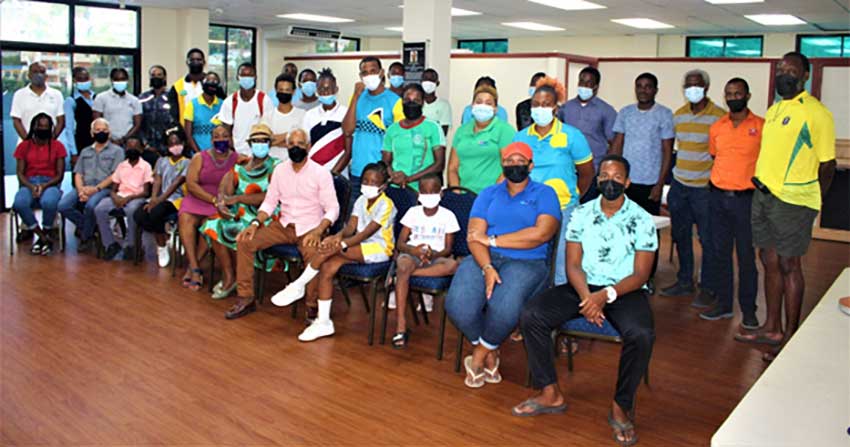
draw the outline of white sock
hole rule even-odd
[[[318,300],[318,316],[317,321],[321,322],[325,322],[330,320],[330,314],[332,302],[331,298],[328,300]]]
[[[319,270],[315,269],[310,265],[308,264],[305,268],[303,272],[294,282],[298,283],[302,286],[306,286],[319,272]]]

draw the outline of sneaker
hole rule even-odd
[[[741,325],[744,329],[751,330],[755,330],[760,327],[759,322],[754,312],[751,314],[744,314]]]
[[[31,254],[36,255],[41,255],[42,250],[46,242],[46,241],[41,238],[38,238],[31,248]]]
[[[105,252],[104,259],[107,260],[113,260],[122,250],[121,246],[117,243],[113,243],[108,247],[107,247]]]
[[[33,231],[29,229],[21,229],[18,233],[15,239],[17,243],[28,241],[32,239],[34,235]]]
[[[700,291],[696,298],[692,301],[691,306],[697,308],[708,308],[713,306],[717,300],[714,294],[710,290],[706,289],[700,289]]]
[[[731,309],[724,309],[719,306],[715,306],[715,307],[707,311],[700,313],[700,318],[711,321],[714,321],[722,319],[728,319],[733,317],[735,315]]]
[[[289,284],[282,290],[272,296],[271,301],[275,306],[282,307],[287,306],[304,297],[305,293],[305,287],[296,281]]]
[[[163,268],[167,267],[170,263],[170,250],[168,246],[163,247],[157,247],[157,259],[159,267]]]
[[[433,307],[434,299],[433,295],[427,294],[423,294],[422,296],[425,304],[425,309],[427,313],[431,313],[433,311]],[[421,304],[419,304],[416,309],[417,313],[421,311]]]
[[[330,336],[334,334],[334,326],[332,320],[322,321],[315,321],[309,326],[298,336],[298,340],[302,342],[308,342],[313,341],[319,338]]]
[[[395,291],[391,291],[389,295],[387,308],[391,310],[395,310],[397,308],[396,301],[396,296]]]
[[[40,254],[43,256],[46,256],[52,253],[53,247],[53,242],[50,240],[46,240],[42,245]]]
[[[674,296],[685,296],[694,294],[696,292],[695,287],[691,284],[682,284],[678,282],[673,285],[669,287],[665,288],[660,291],[660,295],[669,297]]]

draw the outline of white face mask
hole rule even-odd
[[[366,87],[369,91],[373,91],[379,87],[381,83],[381,76],[376,74],[374,75],[368,75],[363,77],[362,80]]]
[[[423,89],[426,94],[431,94],[435,92],[437,87],[437,83],[430,81],[423,81],[421,85]]]
[[[361,192],[363,196],[370,200],[375,198],[380,195],[380,187],[376,186],[366,185],[361,185]]]
[[[684,93],[689,102],[695,104],[700,102],[704,99],[705,93],[705,88],[698,86],[693,86],[685,89]]]
[[[425,209],[432,209],[438,207],[441,200],[441,194],[420,194],[418,199]]]

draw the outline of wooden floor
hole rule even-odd
[[[440,445],[612,445],[611,434],[605,419],[613,395],[619,347],[601,342],[582,344],[573,375],[567,373],[564,359],[559,359],[559,374],[571,408],[565,415],[523,419],[510,416],[510,408],[527,397],[523,346],[509,342],[503,346],[503,383],[469,391],[453,371],[455,331],[450,328],[446,359],[439,363],[434,357],[438,324],[416,327],[406,352],[366,344],[367,315],[357,295],[349,309],[342,298],[334,301],[336,336],[305,345],[295,340],[303,325],[284,310],[265,304],[259,312],[236,321],[225,321],[223,314],[231,300],[212,301],[207,293],[192,293],[152,263],[140,268],[122,261],[106,262],[70,253],[45,258],[28,255],[26,246],[11,258],[8,254],[8,218],[0,215],[2,299],[0,313],[0,442],[5,445],[253,444]],[[710,437],[765,368],[759,351],[731,340],[739,321],[708,322],[700,320],[688,300],[654,297],[657,339],[651,365],[651,388],[642,385],[637,396],[638,432],[643,446],[708,446]],[[803,263],[807,282],[804,316],[848,263],[847,244],[814,241]],[[665,233],[658,282],[666,286],[674,277],[674,266],[665,261],[669,240]],[[283,282],[275,277],[268,288],[275,291]]]

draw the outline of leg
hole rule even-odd
[[[783,296],[785,295],[785,285],[780,268],[779,257],[774,249],[770,248],[762,248],[759,253],[765,272],[765,294],[767,310],[767,317],[764,325],[762,328],[762,333],[773,335],[773,339],[782,339],[782,327],[781,323],[782,305]]]
[[[738,293],[739,302],[742,313],[746,316],[750,315],[754,317],[756,310],[756,298],[758,290],[758,272],[756,268],[751,223],[750,219],[752,199],[751,195],[737,197],[734,215],[734,234],[738,265],[738,278],[739,282]]]
[[[716,272],[717,264],[713,253],[712,244],[713,233],[710,223],[710,217],[714,210],[711,206],[709,197],[710,193],[710,189],[706,187],[704,188],[690,188],[689,197],[690,212],[693,217],[697,227],[697,231],[702,251],[700,274],[700,288],[714,292],[719,285],[716,278]]]
[[[45,229],[51,229],[55,226],[59,202],[62,196],[62,192],[59,188],[54,186],[55,187],[50,187],[43,191],[40,199],[40,203],[42,210],[42,227]]]
[[[15,196],[12,208],[19,215],[24,227],[27,229],[33,229],[38,226],[38,224],[33,209],[35,205],[36,201],[33,197],[32,192],[28,187],[21,187]]]
[[[712,231],[715,236],[712,240],[714,255],[717,263],[716,278],[718,286],[714,290],[717,296],[717,306],[724,310],[731,310],[733,306],[734,284],[733,259],[732,252],[734,243],[735,215],[737,210],[730,206],[735,198],[726,197],[721,191],[711,191],[711,217]],[[749,213],[746,218],[749,222]]]
[[[406,323],[406,311],[408,302],[409,286],[410,279],[417,267],[418,262],[413,256],[402,254],[398,256],[396,263],[397,266],[395,291],[396,295],[396,314],[397,322],[396,333],[403,333],[407,330]]]
[[[222,289],[230,289],[235,281],[235,276],[233,260],[231,256],[232,251],[225,246],[217,242],[213,241],[211,244],[211,249],[220,263],[222,272]]]
[[[473,345],[477,345],[482,334],[484,318],[483,310],[487,301],[485,294],[485,286],[483,276],[480,268],[471,256],[467,256],[460,264],[449,288],[444,304],[446,312],[453,323]]]
[[[668,195],[668,204],[671,217],[671,233],[673,240],[676,244],[677,254],[679,258],[679,269],[677,275],[677,284],[688,286],[693,284],[693,262],[692,230],[694,219],[689,202],[690,198],[687,187],[674,180]]]
[[[81,231],[83,219],[83,213],[78,210],[77,206],[79,202],[79,198],[75,189],[62,196],[58,204],[58,210],[62,217],[69,220]]]
[[[104,249],[109,249],[115,242],[114,236],[110,224],[110,218],[109,213],[117,207],[111,197],[107,197],[102,200],[95,206],[94,211],[97,227],[101,237],[101,241]],[[88,203],[85,207],[88,208]]]
[[[178,218],[178,230],[188,263],[187,273],[184,277],[185,284],[187,276],[190,280],[200,285],[199,264],[197,253],[197,231],[204,217],[188,213],[181,213]]]
[[[239,297],[246,300],[253,301],[254,297],[254,261],[257,251],[262,250],[277,244],[295,244],[298,240],[293,227],[284,227],[278,223],[274,223],[257,230],[254,236],[251,240],[244,240],[237,243],[236,273],[237,289],[237,293]]]
[[[779,256],[779,266],[782,278],[784,289],[786,323],[785,334],[786,340],[794,334],[799,326],[802,302],[804,293],[805,283],[801,268],[801,258],[796,256],[789,257]]]
[[[124,208],[127,219],[127,237],[125,238],[124,245],[125,248],[135,246],[135,237],[137,225],[134,217],[137,211],[145,205],[146,200],[141,198],[130,201],[126,204]]]
[[[354,204],[361,194],[361,177],[350,175],[349,179],[351,188],[350,194],[350,198],[348,206],[349,215],[353,208]]]
[[[109,198],[110,190],[104,189],[91,196],[85,204],[83,212],[82,224],[80,230],[83,242],[84,241],[91,239],[97,226],[97,222],[95,213],[95,209],[102,200]]]
[[[573,211],[574,207],[568,207],[562,211],[562,217],[556,250],[557,250],[556,256],[554,284],[557,286],[567,283],[566,266],[566,230]]]

